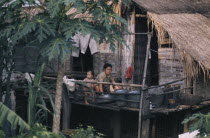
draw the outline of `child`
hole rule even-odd
[[[89,81],[90,82],[95,81],[93,78],[93,72],[91,71],[87,71],[87,75],[85,79],[83,80],[85,81]],[[89,104],[87,100],[89,94],[90,95],[92,94],[89,92],[85,92],[85,96],[84,100],[85,104]],[[86,84],[89,88],[93,88],[94,86],[94,84],[92,83],[86,83]],[[86,90],[87,90],[87,89],[86,88]]]
[[[86,81],[90,81],[91,82],[96,80],[93,79],[93,75],[92,71],[87,71],[87,75],[85,79],[83,80]],[[86,83],[86,84],[88,87],[93,88],[93,83]]]

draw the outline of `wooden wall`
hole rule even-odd
[[[204,97],[204,99],[210,99],[210,78],[206,78],[206,80],[204,80],[204,74],[202,73],[200,73],[198,77],[195,82],[194,89],[195,89],[193,94],[196,95],[198,94]]]
[[[121,46],[116,43],[116,48],[115,52],[111,51],[108,44],[103,44],[99,45],[99,53],[95,54],[93,57],[93,66],[95,74],[96,77],[101,71],[102,73],[104,63],[108,63],[112,64],[113,67],[112,72],[114,76],[118,78],[122,78],[122,82],[125,82],[125,76],[126,70],[128,66],[133,66],[134,60],[134,53],[135,39],[135,35],[128,35],[128,33],[126,31],[124,35],[124,39],[126,42],[127,46],[125,45]],[[128,25],[126,29],[127,30],[132,33],[135,33],[135,9],[131,10],[133,11],[127,11],[125,15],[124,15],[127,21],[128,21]]]
[[[35,72],[36,70],[36,66],[37,68],[36,63],[37,63],[36,60],[38,56],[37,54],[38,50],[38,49],[32,47],[16,46],[15,49],[15,54],[14,58],[15,64],[15,69],[16,71],[27,72]]]
[[[121,58],[122,56],[121,61],[121,72],[122,70],[121,77],[123,82],[125,83],[125,74],[128,66],[132,66],[133,68],[134,60],[134,54],[135,38],[135,34],[127,35],[127,34],[126,32],[124,36],[124,40],[125,40],[128,47],[127,48],[124,44],[121,48],[122,53]],[[133,11],[127,13],[126,16],[126,20],[127,18],[128,25],[126,29],[127,30],[131,33],[135,33],[135,9],[131,10]]]
[[[103,67],[105,63],[109,63],[111,64],[113,68],[112,69],[112,74],[116,77],[118,65],[117,54],[115,53],[103,53],[99,52],[99,53],[94,54],[93,59],[93,66],[95,77],[100,73],[103,72]]]
[[[37,63],[38,53],[39,53],[38,49],[34,47],[16,46],[15,49],[14,61],[15,63],[15,70],[18,71],[25,73],[26,72],[35,73],[37,69]],[[44,71],[44,73],[49,74],[56,74],[57,70],[58,61],[56,60],[52,60],[54,61],[49,62],[46,67]],[[69,74],[70,72],[70,60],[66,62],[65,67],[65,73]]]
[[[179,56],[174,48],[159,48],[158,50],[159,68],[159,84],[162,84],[177,80],[184,78],[183,68],[182,63],[179,62]],[[182,83],[184,82],[180,82],[178,83]]]

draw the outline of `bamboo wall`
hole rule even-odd
[[[159,84],[163,84],[177,80],[184,78],[183,68],[182,63],[180,63],[179,59],[178,54],[174,48],[159,48],[158,50],[159,68]],[[180,82],[178,83],[182,83],[184,82]]]
[[[210,92],[209,94],[210,86],[210,78],[208,78],[204,79],[204,74],[202,73],[200,73],[198,77],[199,78],[195,78],[197,79],[193,81],[195,81],[194,88],[195,89],[194,92],[195,95],[198,94],[204,97],[204,99],[210,99]]]

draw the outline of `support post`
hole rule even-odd
[[[64,86],[63,91],[63,101],[62,99],[63,103],[63,115],[62,126],[62,130],[66,130],[70,128],[70,123],[71,109],[71,104],[69,99],[68,92],[67,88]]]
[[[116,111],[115,111],[113,115],[112,121],[113,131],[113,138],[121,138],[121,116],[120,112]]]
[[[152,136],[151,134],[152,138],[155,138],[156,134],[156,118],[154,118],[152,126]]]
[[[150,46],[152,34],[150,33],[148,33],[147,36],[148,36],[147,45],[146,57],[145,59],[144,72],[143,77],[142,90],[140,98],[139,110],[139,114],[138,131],[138,138],[142,138],[141,137],[145,138],[149,138],[149,123],[150,123],[149,119],[145,120],[142,120],[142,114],[144,115],[148,115],[149,113],[149,103],[150,105],[148,98],[147,99],[148,95],[148,91],[145,86],[147,69],[148,65],[148,60],[149,56]],[[142,122],[144,126],[142,129]],[[144,108],[143,106],[144,104]]]

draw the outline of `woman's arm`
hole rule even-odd
[[[99,74],[96,79],[97,82],[103,82],[103,76],[100,74]],[[97,85],[99,86],[99,91],[102,92],[103,92],[103,85],[101,84]]]
[[[99,84],[99,88],[100,92],[103,92],[103,89],[102,84]]]

